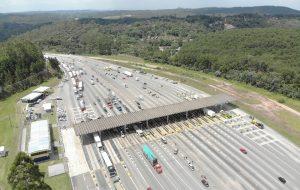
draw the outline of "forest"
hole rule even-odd
[[[52,23],[46,23],[21,35],[15,37],[12,39],[29,41],[36,45],[44,51],[78,54],[102,55],[125,54],[136,56],[152,62],[162,63],[185,67],[203,72],[215,74],[216,76],[247,83],[273,92],[277,92],[292,98],[300,98],[299,59],[299,42],[300,16],[296,12],[284,10],[291,14],[280,14],[284,12],[281,8],[259,7],[250,9],[246,13],[238,9],[231,10],[234,14],[223,15],[215,14],[211,15],[207,14],[203,15],[197,13],[193,10],[187,10],[192,14],[183,16],[168,15],[151,17],[147,16],[141,17],[124,16],[116,17],[111,13],[81,12],[78,19],[71,19],[76,13],[64,13],[69,15],[64,21],[62,17],[49,17]],[[251,13],[255,10],[264,11],[269,14]],[[36,19],[34,24],[42,24],[41,20]],[[221,9],[210,9],[204,11],[221,11]],[[112,14],[110,18],[100,17],[108,14]],[[143,14],[150,13],[144,10]],[[39,13],[46,15],[51,13]],[[35,17],[30,14],[26,16]],[[183,13],[182,9],[178,13]]]
[[[1,89],[0,94],[0,98],[6,97],[8,95],[27,88],[40,83],[50,76],[46,70],[46,63],[44,59],[43,55],[40,49],[32,43],[28,41],[20,40],[14,40],[1,44],[0,49],[0,85]]]

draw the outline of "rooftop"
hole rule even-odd
[[[212,106],[224,104],[234,101],[235,99],[231,96],[224,94],[219,94],[217,95],[211,96],[197,99],[189,101],[186,101],[174,104],[162,106],[150,109],[143,110],[119,115],[112,117],[102,118],[94,120],[87,122],[76,124],[74,127],[76,135],[83,135],[114,128],[121,126],[137,123],[141,121],[144,121],[157,118],[164,117],[169,115],[173,115],[179,113],[196,110]]]
[[[42,93],[46,92],[50,87],[45,86],[41,86],[36,89],[32,91],[34,92],[41,93]]]
[[[30,139],[28,145],[28,153],[31,154],[44,151],[48,151],[51,150],[50,137],[50,133],[48,120],[40,120],[31,123],[30,134]]]
[[[23,101],[31,101],[36,99],[40,97],[41,95],[42,97],[42,93],[34,92],[31,93],[27,95],[20,99]]]

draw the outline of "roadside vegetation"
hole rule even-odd
[[[7,178],[9,183],[10,184],[12,189],[25,190],[29,189],[36,190],[40,189],[47,190],[51,190],[50,186],[44,182],[44,174],[40,172],[39,167],[39,166],[34,163],[30,156],[23,152],[19,152],[16,157],[10,169],[10,173],[9,173]]]
[[[23,113],[23,108],[19,102],[20,98],[31,92],[33,90],[39,86],[34,86],[22,92],[16,93],[5,99],[0,100],[0,145],[4,146],[8,151],[8,156],[0,159],[0,189],[10,189],[10,186],[8,184],[7,177],[9,172],[9,168],[10,168],[19,149],[19,138],[21,127],[21,121],[25,116]],[[40,85],[46,86],[53,87],[58,84],[58,78],[52,78]]]

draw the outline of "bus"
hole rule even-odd
[[[103,147],[99,133],[97,132],[98,133],[93,133],[93,137],[96,144],[97,148],[102,149]]]
[[[157,159],[153,152],[150,148],[149,146],[145,145],[144,146],[143,144],[142,149],[144,155],[151,164],[153,166],[157,165],[158,163]]]
[[[111,177],[113,177],[117,174],[116,173],[115,169],[108,155],[105,151],[100,151],[100,153],[107,168],[109,172]]]

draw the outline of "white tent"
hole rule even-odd
[[[51,151],[50,135],[50,131],[49,127],[48,120],[39,120],[41,121],[36,121],[31,123],[30,135],[30,139],[28,145],[28,154],[33,154],[41,152],[50,151]]]

